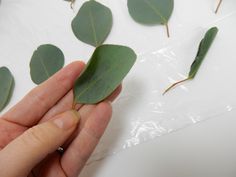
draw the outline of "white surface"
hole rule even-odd
[[[86,167],[82,172],[81,177],[159,177],[236,177],[236,155],[235,151],[236,147],[236,125],[235,112],[231,112],[226,115],[211,119],[170,134],[158,138],[153,141],[131,148],[116,155],[94,163]]]
[[[111,8],[113,12],[114,25],[106,43],[122,44],[132,47],[139,55],[138,62],[124,83],[124,90],[120,103],[115,104],[114,117],[96,152],[117,152],[122,148],[137,144],[176,129],[225,112],[224,117],[234,116],[234,109],[236,105],[236,81],[232,76],[236,75],[234,67],[236,63],[235,56],[236,37],[235,32],[236,4],[235,0],[224,1],[218,15],[213,13],[216,4],[215,0],[188,0],[176,1],[174,13],[169,23],[172,38],[167,39],[164,27],[160,26],[148,27],[137,24],[130,17],[127,10],[125,0],[98,0]],[[164,136],[154,141],[128,150],[100,163],[89,166],[81,176],[131,176],[160,176],[165,177],[172,176],[176,177],[179,173],[187,177],[189,172],[196,175],[204,170],[203,167],[213,173],[219,171],[223,173],[225,168],[233,167],[233,157],[226,164],[226,160],[233,152],[233,148],[227,153],[223,153],[219,156],[218,151],[235,145],[233,141],[226,141],[227,137],[233,139],[234,132],[227,134],[228,122],[233,130],[234,119],[220,120],[212,119],[206,123],[169,135]],[[29,75],[29,61],[34,50],[40,45],[46,43],[53,43],[62,49],[66,57],[66,64],[80,57],[86,62],[92,53],[93,48],[77,40],[71,30],[70,23],[83,1],[78,1],[75,7],[75,13],[70,8],[67,2],[55,0],[6,0],[1,3],[0,10],[0,65],[8,66],[15,76],[16,86],[13,98],[7,109],[18,101],[34,86]],[[161,97],[161,93],[170,83],[183,77],[188,71],[189,66],[194,58],[199,41],[207,29],[215,24],[221,29],[213,47],[202,67],[200,72],[195,80],[171,92],[165,97]],[[214,129],[219,126],[219,132],[223,140],[218,142],[216,133],[209,134],[208,130]],[[209,139],[213,139],[215,143],[206,142],[205,135],[209,135]],[[218,165],[215,157],[224,159]],[[139,129],[134,129],[138,122],[140,124]],[[221,142],[225,142],[225,147],[221,147]],[[211,148],[214,143],[218,149]],[[217,167],[224,164],[223,169]],[[205,125],[207,130],[200,127]],[[200,143],[195,147],[194,142]],[[208,147],[205,152],[204,146]],[[197,137],[196,133],[202,136]],[[132,142],[127,145],[126,142]],[[180,140],[182,144],[178,144]]]

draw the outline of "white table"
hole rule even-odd
[[[236,133],[235,126],[236,124],[235,111],[226,115],[223,115],[218,117],[187,128],[159,138],[155,140],[135,147],[111,157],[109,157],[101,161],[95,162],[86,167],[80,177],[119,177],[123,176],[130,177],[208,177],[236,177],[236,170],[235,166],[236,162],[236,155],[235,151],[236,145]]]
[[[165,28],[160,26],[148,27],[137,24],[129,16],[126,5],[126,0],[98,0],[103,3],[110,7],[113,13],[114,21],[113,27],[106,43],[122,44],[130,46],[137,52],[139,56],[144,56],[150,61],[149,54],[152,53],[154,64],[160,64],[159,70],[167,73],[162,77],[156,76],[153,81],[147,84],[159,89],[155,93],[159,94],[172,80],[167,80],[168,76],[177,80],[176,74],[186,73],[196,53],[196,49],[200,39],[208,27],[215,25],[220,26],[220,33],[214,46],[214,50],[209,55],[195,81],[178,88],[162,99],[168,103],[183,99],[181,106],[172,111],[184,114],[186,105],[186,116],[190,118],[183,120],[176,118],[175,122],[178,126],[170,126],[170,122],[166,123],[170,127],[165,134],[173,128],[181,127],[192,124],[186,128],[153,139],[146,142],[138,142],[136,146],[122,150],[119,146],[123,145],[115,129],[118,122],[121,136],[126,136],[131,130],[133,122],[127,117],[122,117],[125,112],[133,116],[133,112],[141,112],[133,104],[127,106],[120,116],[115,104],[115,115],[105,135],[105,140],[110,138],[113,142],[106,141],[105,146],[110,147],[109,152],[122,151],[99,161],[90,163],[86,167],[81,175],[83,177],[145,177],[232,177],[236,176],[235,164],[236,160],[235,150],[236,128],[235,110],[236,104],[236,82],[234,77],[236,73],[235,67],[236,63],[235,57],[236,37],[235,33],[236,0],[225,0],[217,16],[213,12],[217,2],[213,0],[189,0],[175,1],[175,9],[169,23],[172,38],[166,39]],[[67,63],[79,58],[86,62],[94,49],[76,39],[73,34],[70,25],[72,19],[84,1],[77,0],[74,11],[70,9],[68,3],[61,0],[2,0],[0,7],[0,64],[9,67],[15,77],[16,83],[15,91],[12,99],[5,111],[22,98],[29,90],[35,86],[30,79],[29,70],[29,62],[33,52],[39,45],[46,43],[53,43],[64,51]],[[138,69],[134,69],[124,84],[124,93],[134,90],[135,86],[128,84]],[[176,58],[168,62],[168,58],[162,50],[170,48]],[[148,111],[149,106],[144,104],[142,121],[149,120],[150,115],[144,113]],[[155,59],[163,59],[164,62],[156,63]],[[142,103],[146,98],[140,98],[137,103]],[[172,109],[171,103],[165,111]],[[139,67],[142,61],[142,57],[139,60]],[[209,98],[201,102],[207,95]],[[201,121],[209,117],[212,117],[206,121]],[[156,57],[156,52],[161,55]],[[188,124],[182,123],[187,120]],[[117,139],[112,140],[115,135]],[[194,119],[190,120],[192,115]]]

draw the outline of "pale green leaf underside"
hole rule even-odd
[[[172,0],[128,0],[128,6],[129,12],[132,18],[139,23],[140,23],[148,25],[163,24],[167,24],[170,17],[172,13],[174,6],[174,1]]]
[[[78,13],[72,22],[72,29],[76,37],[81,41],[96,47],[100,45],[104,42],[111,30],[112,24],[112,14],[111,10],[107,7],[93,0],[92,0],[85,2],[80,9]]]
[[[64,63],[64,56],[61,50],[57,47],[53,45],[49,44],[45,44],[38,47],[36,51],[34,51],[33,55],[30,62],[30,72],[32,81],[36,84],[39,84],[45,81],[63,67]]]
[[[8,103],[10,101],[14,88],[14,79],[11,73],[8,68],[4,67],[1,67],[0,70],[0,111],[2,111]]]
[[[89,62],[88,63],[86,68],[82,74],[76,82],[74,89],[75,103],[90,104],[95,104],[103,100],[113,92],[118,86],[130,70],[134,64],[136,59],[136,55],[133,50],[129,48],[124,46],[112,45],[101,45],[95,50]]]

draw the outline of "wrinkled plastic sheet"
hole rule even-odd
[[[162,48],[156,50],[140,53],[136,64],[123,84],[124,87],[123,92],[119,98],[114,104],[114,115],[109,127],[90,160],[91,161],[110,155],[117,153],[128,148],[180,129],[217,116],[235,110],[236,102],[235,96],[236,82],[233,78],[235,74],[235,49],[231,48],[236,46],[236,36],[234,33],[236,25],[235,21],[236,17],[236,13],[234,11],[208,24],[203,27],[193,30],[184,36],[175,39],[175,41]],[[187,77],[189,70],[197,52],[198,46],[206,31],[206,30],[213,26],[219,27],[219,32],[214,42],[195,79],[180,85],[176,87],[164,96],[162,94],[165,89],[172,84]]]
[[[100,0],[105,4],[113,10],[114,23],[112,32],[105,43],[121,44],[130,46],[137,52],[138,56],[137,62],[123,83],[123,92],[113,104],[113,117],[104,135],[94,153],[90,159],[89,163],[119,152],[126,149],[199,122],[235,110],[236,102],[236,89],[235,68],[236,62],[235,57],[236,35],[234,35],[236,26],[236,0],[225,0],[218,15],[213,14],[215,2],[206,0],[192,1],[186,0],[176,1],[174,12],[169,24],[172,38],[167,39],[163,26],[148,27],[138,24],[131,19],[127,11],[126,0]],[[51,0],[34,1],[30,0],[6,0],[1,2],[0,11],[0,64],[9,67],[15,76],[16,86],[12,100],[7,108],[11,107],[25,95],[34,85],[30,79],[28,63],[32,54],[36,47],[43,43],[52,43],[58,46],[64,51],[67,64],[75,58],[88,59],[94,49],[86,44],[78,42],[70,29],[70,22],[81,5],[83,1],[77,1],[74,11],[70,9],[69,4],[63,1]],[[197,52],[199,43],[207,29],[213,26],[218,26],[219,32],[208,54],[195,79],[185,83],[172,90],[163,97],[162,92],[173,83],[186,77]]]

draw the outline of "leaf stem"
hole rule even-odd
[[[165,25],[168,38],[170,37],[170,33],[168,23],[165,24]]]
[[[173,88],[177,85],[179,84],[187,81],[191,79],[189,78],[182,80],[173,84],[169,87],[166,89],[162,95],[164,95]]]
[[[219,2],[215,11],[215,14],[217,14],[221,5],[223,0],[219,0]]]
[[[70,6],[72,10],[74,6],[74,4],[76,0],[71,0],[71,3]]]
[[[75,110],[76,104],[75,100],[73,100],[72,106],[72,110]]]

